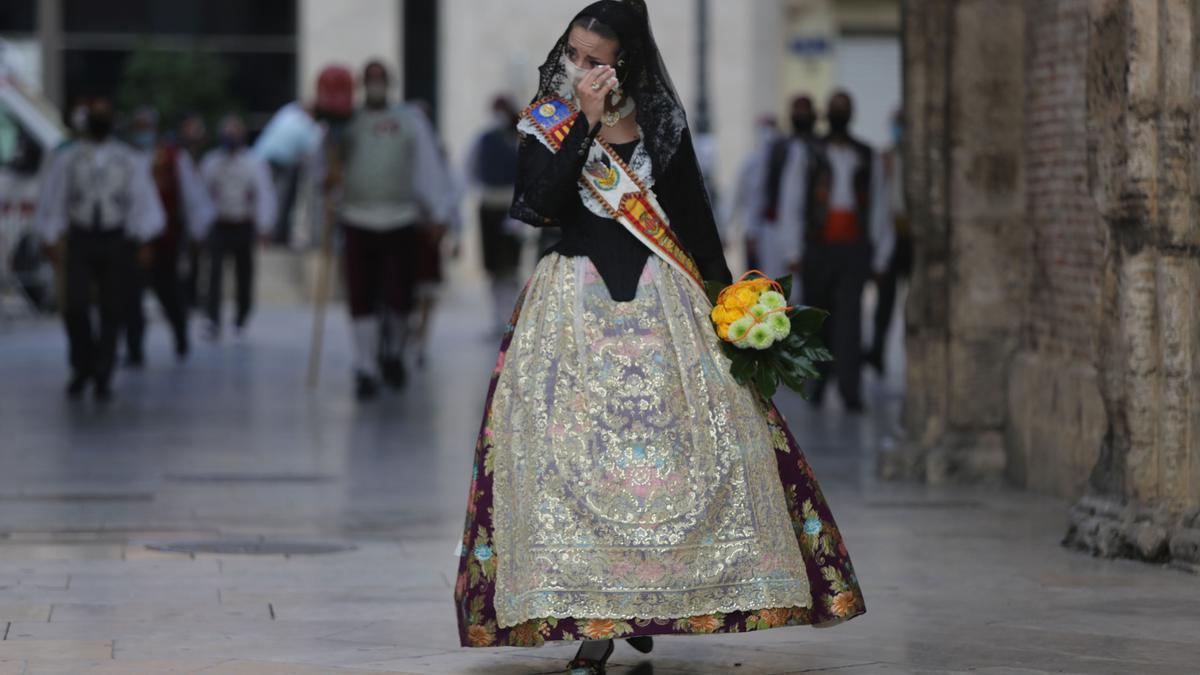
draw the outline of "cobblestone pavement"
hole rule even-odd
[[[0,325],[0,673],[547,673],[559,671],[574,650],[566,644],[533,650],[459,650],[450,589],[474,441],[495,343],[482,334],[483,289],[466,282],[449,290],[425,368],[415,372],[408,389],[364,406],[353,402],[343,315],[330,315],[324,379],[315,391],[304,386],[309,314],[277,305],[260,311],[247,336],[216,345],[198,342],[190,362],[175,364],[161,323],[153,327],[146,368],[120,375],[117,401],[107,409],[64,401],[65,343],[56,321]],[[1060,548],[1067,503],[999,489],[945,489],[878,483],[872,478],[871,457],[898,415],[897,384],[871,381],[871,413],[863,418],[814,412],[795,396],[779,400],[817,471],[849,544],[868,602],[868,615],[835,629],[780,629],[745,636],[660,638],[650,661],[622,644],[611,661],[614,673],[899,673],[965,672],[1182,673],[1200,670],[1200,579],[1179,571],[1085,557]],[[316,555],[193,554],[155,550],[150,546],[233,540],[255,545],[311,543],[350,545],[354,550]]]

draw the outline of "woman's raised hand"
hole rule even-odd
[[[619,84],[612,66],[598,65],[588,71],[576,86],[576,99],[579,103],[581,112],[586,118],[589,126],[589,130],[599,123],[605,111],[605,102],[607,95]]]

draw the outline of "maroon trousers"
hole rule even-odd
[[[421,233],[418,227],[410,225],[384,230],[374,230],[342,223],[348,303],[351,317],[356,318],[374,315],[382,308],[386,308],[403,317],[413,310],[421,247]]]

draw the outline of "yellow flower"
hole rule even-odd
[[[728,339],[728,333],[730,324],[726,323],[718,324],[717,329],[718,334],[721,339]]]
[[[737,289],[735,295],[739,307],[743,309],[747,309],[757,303],[759,293],[750,287],[742,287]]]

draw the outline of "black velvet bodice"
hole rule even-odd
[[[615,301],[629,301],[634,298],[639,277],[651,250],[615,220],[595,215],[582,204],[577,184],[589,148],[600,126],[589,129],[582,114],[555,154],[533,136],[523,136],[519,150],[518,173],[511,216],[535,226],[560,226],[563,238],[549,250],[565,256],[588,256],[594,264]],[[670,166],[661,171],[656,166],[654,191],[670,222],[672,229],[695,260],[704,278],[728,282],[732,280],[725,259],[706,190],[695,166],[690,134],[685,132]],[[637,141],[610,146],[628,163],[636,147]]]

